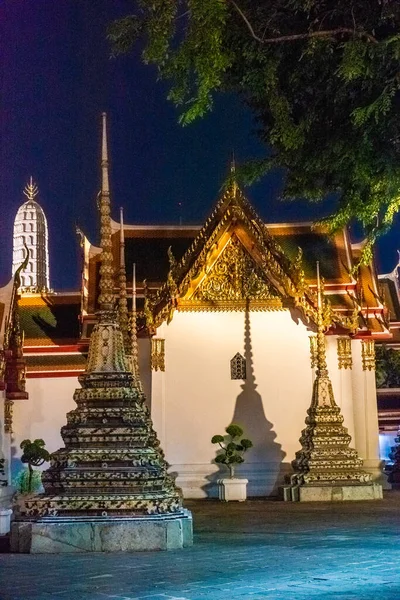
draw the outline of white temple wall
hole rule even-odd
[[[301,321],[294,322],[289,311],[250,313],[250,330],[245,353],[245,316],[244,312],[206,313],[175,312],[171,325],[162,325],[157,332],[157,337],[165,338],[165,372],[150,370],[150,340],[139,339],[139,362],[144,391],[149,401],[154,426],[173,472],[179,473],[178,484],[182,486],[186,497],[201,497],[215,494],[215,480],[224,474],[213,462],[217,449],[210,441],[213,434],[223,434],[226,426],[232,422],[240,423],[256,447],[247,452],[245,464],[239,467],[238,473],[249,478],[248,495],[274,495],[300,446],[299,441],[312,395],[313,371],[310,366],[309,332]],[[362,371],[361,341],[352,340],[353,369],[338,369],[336,336],[327,336],[327,362],[336,401],[341,409],[354,446],[364,460],[365,468],[380,478],[379,439],[374,371]],[[77,377],[27,378],[28,401],[14,401],[13,418],[13,433],[9,448],[9,435],[0,434],[1,449],[6,457],[11,457],[12,478],[21,469],[19,444],[24,438],[43,438],[50,453],[63,446],[60,430],[66,423],[66,413],[74,408],[73,393],[79,385]],[[247,358],[247,381],[231,379],[230,360],[238,352]],[[4,415],[4,393],[0,392],[0,412]]]
[[[380,459],[379,438],[379,431],[377,409],[377,402],[375,370],[363,370],[362,361],[362,344],[361,340],[352,340],[352,351],[353,363],[352,378],[355,436],[355,446],[364,462],[365,469],[372,473],[374,478],[387,488],[387,478],[382,472],[382,460]]]
[[[339,369],[338,363],[337,342],[337,336],[330,335],[326,336],[327,362],[329,374],[332,384],[335,400],[341,411],[344,418],[343,425],[347,428],[352,440],[351,444],[354,448],[355,443],[354,420],[352,377],[352,369]]]
[[[230,379],[230,360],[238,352],[245,356],[245,314],[240,312],[220,313],[200,313],[176,312],[170,325],[161,325],[156,336],[165,339],[165,372],[152,372],[152,414],[153,422],[173,472],[178,474],[177,483],[182,487],[186,497],[201,497],[215,494],[215,480],[224,474],[212,461],[217,448],[210,443],[212,435],[224,432],[225,427],[233,421],[243,425],[246,434],[256,446],[247,453],[245,464],[239,467],[240,474],[249,478],[248,495],[274,495],[300,446],[299,439],[311,399],[314,374],[310,366],[309,338],[311,334],[300,320],[296,324],[288,311],[250,313],[250,336],[251,358],[247,357],[247,382]],[[374,371],[362,371],[361,344],[353,341],[353,369],[338,369],[337,336],[327,336],[327,362],[336,402],[341,409],[346,427],[352,438],[352,446],[356,447],[365,462],[365,468],[381,479],[378,427]],[[254,381],[253,385],[249,364],[253,369]]]
[[[11,441],[11,468],[13,478],[22,467],[19,458],[22,452],[20,448],[21,441],[28,438],[32,440],[40,437],[45,441],[47,451],[52,452],[64,446],[60,433],[61,427],[66,424],[66,413],[76,407],[73,397],[75,389],[80,386],[77,377],[63,377],[51,378],[34,378],[26,380],[26,390],[29,394],[29,400],[14,401],[13,414],[13,433]],[[42,467],[46,468],[47,464]]]
[[[151,342],[150,338],[139,338],[138,341],[138,357],[139,371],[143,389],[149,409],[151,410],[152,386],[151,363]]]
[[[247,356],[247,381],[231,380],[230,361],[238,351],[244,356],[245,336],[245,314],[241,312],[216,313],[212,312],[198,313],[176,312],[169,326],[163,325],[157,332],[157,337],[165,338],[165,373],[153,372],[152,413],[154,424],[173,472],[179,472],[178,485],[182,486],[187,497],[201,497],[214,492],[212,483],[220,474],[217,466],[211,463],[216,453],[216,447],[209,441],[214,434],[223,434],[226,426],[233,422],[239,423],[256,446],[246,454],[246,463],[239,469],[241,474],[249,478],[248,495],[268,495],[275,492],[300,447],[299,439],[311,400],[313,375],[310,365],[309,332],[302,322],[295,323],[289,311],[250,313],[250,335],[251,359]]]
[[[379,459],[379,435],[377,419],[377,409],[376,392],[375,371],[363,370],[362,363],[362,359],[361,340],[352,340],[352,354],[353,360],[352,381],[354,404],[355,444],[358,451],[362,459]]]

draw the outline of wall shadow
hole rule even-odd
[[[244,357],[246,361],[246,378],[241,385],[241,391],[236,400],[235,409],[231,422],[239,425],[243,428],[245,437],[250,439],[254,446],[245,455],[245,463],[236,468],[238,476],[248,477],[249,481],[247,491],[249,496],[255,495],[272,496],[278,495],[278,486],[282,484],[284,476],[288,470],[288,465],[282,462],[286,455],[280,444],[276,442],[276,434],[273,429],[273,425],[266,417],[264,410],[262,398],[258,391],[254,369],[251,338],[251,330],[249,306],[247,305],[245,312],[244,335]],[[217,479],[228,476],[228,472],[223,467],[208,478],[210,483],[204,487],[211,497],[216,495],[216,483]]]

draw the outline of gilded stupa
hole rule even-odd
[[[77,407],[67,414],[67,424],[62,428],[61,433],[65,446],[52,454],[50,468],[43,473],[44,494],[26,501],[20,520],[13,525],[11,545],[14,552],[69,552],[73,546],[77,551],[106,551],[167,549],[183,547],[192,543],[191,514],[183,508],[180,491],[167,471],[168,466],[158,442],[137,374],[126,354],[127,337],[123,335],[114,305],[111,242],[110,203],[106,119],[103,113],[102,146],[102,182],[99,202],[101,221],[101,246],[100,289],[98,319],[90,339],[89,353],[85,372],[79,378],[81,388],[75,391],[74,397]],[[126,309],[122,306],[122,328],[126,327]]]
[[[317,262],[317,325],[316,348],[316,371],[310,408],[307,410],[306,427],[302,432],[300,440],[302,448],[298,451],[292,465],[295,472],[290,478],[290,485],[283,488],[285,500],[306,501],[373,500],[382,498],[382,488],[380,484],[373,483],[371,474],[363,469],[363,462],[356,449],[350,447],[351,437],[343,424],[344,420],[339,407],[336,403],[326,361],[325,330],[330,323],[330,308],[324,302],[322,285],[319,274],[319,265]]]

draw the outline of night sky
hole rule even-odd
[[[256,127],[249,112],[234,97],[222,96],[217,98],[214,112],[196,124],[183,128],[177,123],[178,113],[166,99],[166,85],[156,81],[156,70],[142,65],[137,54],[110,60],[110,49],[106,39],[106,28],[111,21],[130,12],[133,0],[3,0],[0,5],[1,72],[0,87],[0,240],[0,286],[11,278],[13,220],[24,199],[22,191],[31,174],[40,188],[39,201],[47,215],[50,243],[50,275],[52,287],[57,290],[79,289],[78,243],[75,234],[75,223],[79,225],[93,243],[98,243],[98,218],[95,199],[99,188],[100,115],[102,111],[108,112],[111,162],[113,217],[118,220],[118,206],[124,206],[126,223],[202,223],[216,201],[233,150],[238,161],[262,155],[263,149],[255,134]],[[274,174],[246,191],[247,195],[266,222],[309,220],[326,214],[326,207],[308,206],[305,202],[281,203],[279,199],[281,180],[279,174]],[[395,227],[379,244],[379,268],[386,272],[392,270],[397,260],[399,218]]]

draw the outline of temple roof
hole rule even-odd
[[[24,335],[24,346],[54,346],[76,344],[79,339],[80,294],[49,294],[43,295],[22,296],[18,301],[21,329]]]
[[[257,310],[275,310],[290,306],[300,308],[307,318],[315,316],[315,296],[304,280],[304,275],[298,257],[293,261],[289,258],[246,199],[234,181],[221,197],[212,213],[180,260],[170,250],[169,255],[170,266],[166,281],[151,300],[153,314],[157,322],[165,318],[169,321],[175,308],[182,310],[241,310],[245,306]]]
[[[86,363],[86,353],[76,352],[72,353],[60,354],[52,353],[35,355],[28,353],[25,354],[25,358],[28,375],[30,378],[36,374],[40,375],[60,372],[63,373],[67,372],[79,374],[84,371]]]
[[[271,285],[284,304],[290,297],[296,305],[301,296],[304,307],[313,312],[313,296],[316,285],[316,262],[320,261],[320,272],[325,282],[325,292],[336,314],[343,318],[354,318],[355,308],[359,309],[359,331],[361,335],[389,336],[385,311],[377,283],[377,275],[373,264],[360,267],[356,280],[352,270],[361,253],[362,246],[352,244],[346,228],[331,235],[321,226],[315,226],[311,223],[283,223],[265,224],[236,185],[234,201],[229,191],[222,195],[204,226],[124,225],[125,247],[125,257],[128,293],[132,290],[131,281],[132,265],[136,263],[137,288],[139,297],[143,297],[143,280],[147,280],[147,286],[153,296],[154,310],[159,312],[167,303],[171,304],[170,284],[176,285],[178,289],[174,291],[180,309],[184,308],[183,288],[193,285],[189,281],[200,267],[207,270],[216,261],[219,250],[214,252],[212,259],[205,257],[214,244],[226,244],[233,232],[261,272],[260,276],[266,285]],[[85,237],[85,283],[86,295],[85,306],[89,315],[94,313],[97,307],[100,249],[93,247]],[[118,274],[120,249],[119,238],[120,224],[112,220],[112,247],[114,270]],[[118,296],[118,281],[116,276],[114,291]],[[299,247],[303,253],[300,261]],[[300,286],[304,292],[300,296]]]

